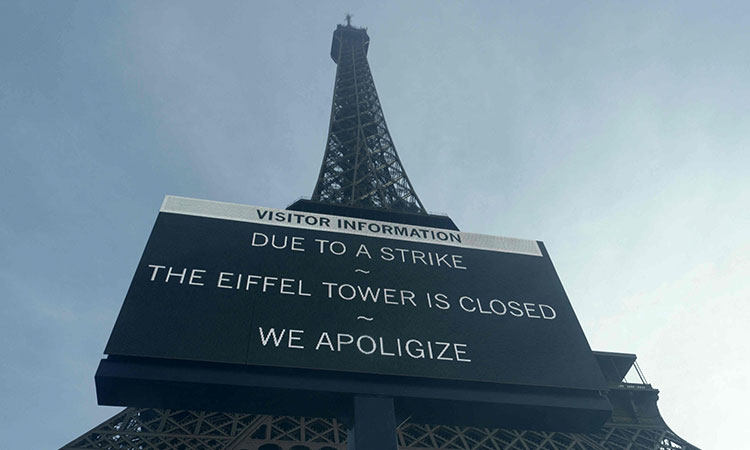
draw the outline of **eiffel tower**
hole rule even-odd
[[[334,32],[331,55],[338,66],[326,149],[312,199],[296,201],[289,209],[323,212],[334,210],[337,214],[416,224],[428,224],[439,228],[458,229],[447,217],[427,214],[404,170],[388,131],[367,60],[369,38],[365,29],[353,27],[348,14],[346,25],[339,25]],[[646,382],[633,354],[593,352],[608,384],[606,395],[613,406],[613,414],[599,431],[591,433],[581,433],[503,428],[486,428],[416,423],[405,419],[396,429],[398,446],[403,450],[442,449],[471,450],[601,450],[605,449],[630,450],[690,450],[696,448],[672,432],[660,415],[657,405],[659,391]],[[260,414],[129,407],[61,448],[67,450],[99,449],[182,450],[342,450],[347,449],[347,428],[335,418],[276,416]],[[633,371],[637,374],[636,381],[627,381],[626,376]]]
[[[339,25],[334,33],[331,54],[337,68],[327,144],[317,183],[312,196],[313,201],[347,205],[363,208],[376,208],[420,213],[424,214],[425,210],[409,180],[399,158],[387,127],[367,59],[369,40],[366,30],[351,26],[351,16],[347,14],[347,26]]]

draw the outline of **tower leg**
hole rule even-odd
[[[395,417],[393,398],[387,398],[360,396],[354,396],[354,424],[348,432],[347,450],[398,450]]]

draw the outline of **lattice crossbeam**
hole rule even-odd
[[[63,450],[290,450],[344,450],[346,446],[346,429],[335,419],[208,412],[128,408],[65,446]],[[495,429],[406,423],[397,430],[398,443],[401,450],[681,450],[696,449],[663,426],[638,426],[609,423],[596,433],[574,433],[505,429]]]

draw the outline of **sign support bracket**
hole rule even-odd
[[[356,395],[353,400],[354,412],[354,424],[348,431],[347,450],[398,450],[394,404],[393,398]]]

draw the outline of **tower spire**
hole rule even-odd
[[[360,207],[427,214],[410,181],[399,158],[387,127],[367,59],[369,40],[366,29],[351,27],[351,14],[346,14],[346,25],[339,25],[333,35],[331,57],[337,64],[337,69],[326,149],[317,182],[312,197],[313,201]]]

